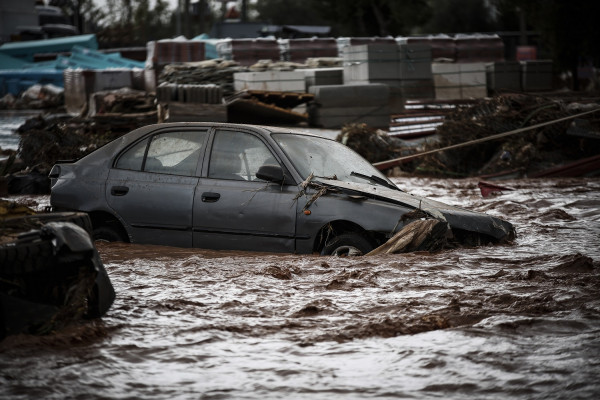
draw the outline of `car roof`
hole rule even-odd
[[[252,129],[264,133],[290,133],[299,134],[317,137],[321,137],[310,132],[295,128],[270,126],[264,125],[243,124],[219,122],[173,122],[171,123],[163,123],[144,126],[138,131],[142,131],[145,133],[152,131],[159,128],[173,128],[182,127],[189,128],[200,127],[204,128],[213,127],[218,128],[220,127],[225,128]]]

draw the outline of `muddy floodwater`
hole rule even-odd
[[[399,178],[395,181],[407,191],[502,217],[515,224],[519,238],[511,245],[449,250],[434,254],[422,253],[351,258],[286,255],[263,253],[224,252],[122,244],[98,244],[99,250],[117,292],[116,302],[103,319],[82,324],[46,337],[12,336],[0,343],[0,398],[29,398],[268,399],[461,398],[484,399],[599,399],[600,395],[600,179],[520,180],[501,183],[516,190],[482,199],[475,180],[443,180]]]

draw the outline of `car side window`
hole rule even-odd
[[[217,131],[212,148],[208,176],[209,178],[252,181],[261,181],[256,176],[258,169],[264,165],[280,165],[265,144],[258,138],[250,134],[240,132],[226,131]]]
[[[153,136],[149,145],[146,157],[143,163],[139,162],[138,158],[144,155],[147,140],[134,146],[121,156],[116,165],[117,168],[141,170],[148,172],[191,176],[195,175],[198,161],[206,140],[207,135],[206,131],[186,131],[182,132],[169,132]]]
[[[148,140],[146,139],[136,144],[120,156],[115,165],[116,168],[130,170],[141,171]]]

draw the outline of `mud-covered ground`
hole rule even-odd
[[[517,226],[518,238],[513,245],[450,250],[435,254],[420,253],[354,258],[238,253],[120,244],[97,244],[118,295],[116,302],[104,318],[44,337],[12,336],[0,343],[0,398],[133,398],[172,399],[357,398],[598,399],[600,390],[600,179],[524,180],[501,182],[515,189],[491,198],[481,198],[476,180],[401,179],[395,181],[411,192],[507,218]]]

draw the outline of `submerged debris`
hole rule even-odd
[[[408,224],[385,243],[367,254],[368,255],[391,254],[418,251],[426,251],[433,252],[441,250],[446,243],[446,234],[448,230],[448,223],[433,219],[427,219],[425,220],[417,220]]]
[[[395,158],[401,155],[402,142],[399,140],[390,136],[385,132],[381,130],[372,128],[363,123],[352,123],[342,127],[341,132],[336,138],[337,141],[342,143],[349,147],[371,162],[377,162]]]
[[[600,153],[600,135],[593,134],[600,131],[600,113],[585,116],[585,134],[571,128],[573,121],[565,121],[503,138],[452,150],[448,150],[423,157],[423,161],[417,165],[415,172],[425,173],[440,176],[464,176],[491,175],[509,172],[523,175]],[[590,98],[559,96],[550,97],[521,94],[503,94],[490,99],[480,100],[474,107],[458,109],[446,117],[445,123],[436,129],[440,141],[427,143],[424,150],[431,150],[478,139],[576,114],[600,106],[598,98]]]

